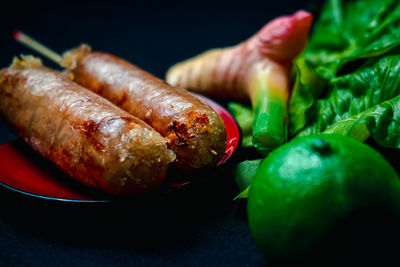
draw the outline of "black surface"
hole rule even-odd
[[[251,238],[247,224],[245,201],[231,201],[237,192],[229,167],[219,173],[220,179],[169,195],[164,195],[155,198],[96,205],[63,203],[30,198],[2,188],[0,194],[0,266],[35,265],[72,265],[95,266],[99,265],[118,266],[122,265],[155,266],[175,265],[192,266],[264,266],[266,262],[256,248]],[[83,42],[89,43],[95,50],[106,51],[122,57],[162,78],[166,70],[172,64],[210,48],[233,45],[251,36],[267,22],[278,15],[290,14],[299,9],[308,7],[304,1],[155,1],[151,0],[138,2],[132,1],[128,4],[123,1],[86,1],[34,1],[28,2],[14,1],[8,2],[8,7],[3,6],[0,18],[0,67],[8,66],[13,56],[32,52],[10,39],[13,29],[21,29],[60,53]],[[0,129],[0,143],[5,143],[15,138],[2,123]],[[44,60],[45,64],[56,68],[51,62]]]

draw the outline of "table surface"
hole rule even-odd
[[[80,204],[43,200],[21,195],[4,188],[0,188],[0,265],[108,265],[112,266],[129,265],[141,266],[194,265],[262,266],[267,264],[253,242],[248,228],[245,201],[231,201],[238,192],[232,179],[231,166],[245,157],[241,150],[234,158],[214,175],[215,179],[175,193],[160,195],[156,197],[97,204]],[[234,45],[248,38],[272,18],[284,14],[290,14],[301,8],[314,8],[319,5],[309,5],[304,1],[158,1],[150,0],[127,4],[123,1],[49,1],[15,2],[0,16],[0,67],[8,66],[14,55],[32,53],[11,39],[13,29],[20,29],[59,52],[72,48],[83,42],[90,44],[94,50],[110,52],[126,59],[159,77],[163,77],[169,66],[210,48]],[[15,136],[0,122],[0,144],[14,140]],[[46,65],[56,67],[53,63],[43,60]]]

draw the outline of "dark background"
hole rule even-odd
[[[237,193],[228,164],[214,174],[215,179],[181,191],[154,197],[104,204],[76,204],[30,198],[2,188],[0,192],[0,265],[6,266],[27,265],[107,265],[111,266],[126,265],[148,266],[187,265],[261,266],[267,263],[255,247],[249,232],[244,201],[231,201]],[[270,20],[279,15],[290,14],[301,8],[315,10],[322,1],[291,1],[287,0],[273,1],[139,1],[35,1],[28,2],[12,1],[3,6],[0,18],[0,68],[8,66],[13,56],[33,53],[11,39],[11,34],[14,29],[22,30],[57,51],[62,52],[84,42],[90,44],[94,50],[110,52],[128,60],[159,77],[163,77],[169,66],[210,48],[234,45],[248,38]],[[1,122],[0,127],[0,144],[16,139]],[[240,151],[231,161],[231,165],[240,160]],[[46,66],[58,67],[45,59]]]

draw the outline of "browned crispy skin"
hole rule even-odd
[[[78,180],[92,187],[99,188],[111,194],[128,195],[139,193],[155,188],[162,183],[166,175],[168,165],[173,159],[173,153],[167,149],[165,139],[145,123],[119,108],[105,99],[71,81],[63,75],[43,67],[33,68],[10,68],[0,71],[0,110],[6,120],[19,136],[25,140],[31,147],[44,157],[54,163],[63,171]]]
[[[145,71],[115,56],[99,52],[90,52],[78,60],[72,71],[75,81],[108,99],[123,109],[145,121],[160,133],[169,139],[169,147],[177,154],[176,164],[182,169],[199,168],[205,166],[214,166],[224,154],[226,143],[226,133],[222,119],[207,105],[203,104],[199,99],[184,89],[176,88],[169,85]]]

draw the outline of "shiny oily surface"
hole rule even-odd
[[[107,53],[97,52],[91,52],[81,56],[78,47],[77,54],[71,52],[72,56],[80,57],[71,70],[76,82],[106,98],[123,109],[143,120],[155,129],[163,136],[167,138],[169,148],[174,151],[177,157],[175,163],[180,169],[196,169],[206,166],[214,166],[224,155],[226,132],[223,121],[218,114],[192,94],[181,88],[172,87],[160,79],[122,59]]]
[[[100,192],[91,190],[74,181],[58,170],[51,164],[40,157],[20,140],[7,143],[0,145],[0,185],[16,192],[32,197],[65,202],[80,203],[96,203],[109,202],[113,200],[111,196]],[[215,102],[205,97],[197,95],[200,100],[213,108],[222,119],[227,130],[227,144],[224,157],[217,163],[218,167],[228,161],[238,146],[240,138],[239,133],[239,129],[232,115],[224,108]],[[188,184],[174,183],[169,183],[162,187],[167,191],[174,190]],[[171,177],[167,174],[167,178],[183,178],[181,177]]]
[[[61,74],[41,66],[29,67],[23,66],[31,63],[22,61],[15,66],[1,71],[0,96],[1,94],[0,109],[7,122],[16,134],[47,160],[51,161],[61,170],[86,185],[100,189],[108,193],[118,195],[129,195],[144,192],[156,187],[165,179],[168,165],[174,158],[173,153],[167,149],[164,138],[140,120],[125,112],[101,97],[72,82]]]

